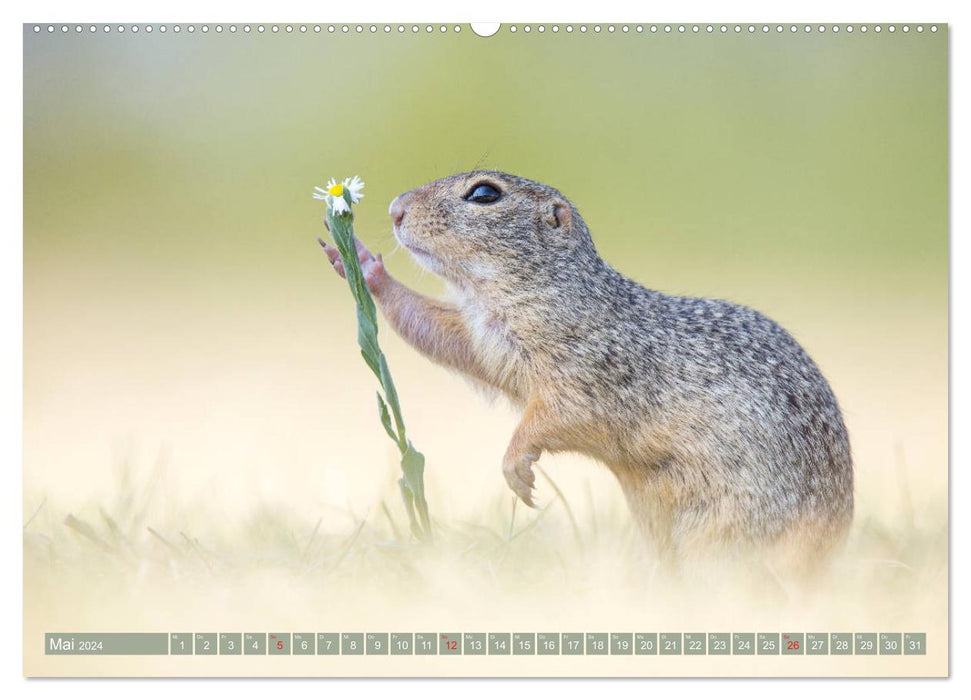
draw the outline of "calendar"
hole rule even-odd
[[[590,676],[940,677],[949,674],[949,78],[946,22],[421,22],[128,22],[63,20],[23,24],[23,664],[25,676]]]

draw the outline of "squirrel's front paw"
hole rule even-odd
[[[361,261],[361,265],[364,275],[365,281],[370,291],[376,296],[380,295],[386,286],[390,278],[384,266],[382,258],[379,253],[376,257],[366,253],[371,257]]]
[[[508,485],[525,504],[530,507],[535,507],[532,497],[532,491],[535,481],[535,476],[531,466],[539,459],[539,453],[527,453],[519,456],[505,459],[503,466],[503,473]]]
[[[359,261],[367,286],[372,293],[378,295],[385,288],[390,278],[383,263],[381,255],[374,256],[356,237],[355,242]],[[339,252],[336,247],[330,245],[322,239],[318,238],[319,243],[323,249],[334,269],[342,278],[346,278],[344,265]]]

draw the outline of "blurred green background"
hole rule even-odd
[[[556,186],[578,206],[606,260],[648,286],[671,292],[727,298],[758,307],[787,325],[819,361],[846,410],[860,470],[878,469],[901,443],[911,463],[946,480],[947,302],[947,33],[740,34],[508,32],[480,39],[464,25],[460,33],[294,34],[54,33],[24,31],[25,433],[27,483],[50,488],[83,462],[88,479],[119,437],[168,444],[199,469],[212,469],[215,454],[241,470],[251,454],[244,436],[264,432],[265,442],[313,472],[331,437],[363,429],[362,440],[381,441],[365,367],[355,357],[351,302],[315,247],[324,208],[309,195],[329,178],[359,174],[368,185],[357,211],[357,234],[379,252],[393,249],[386,207],[396,194],[448,174],[479,167],[502,169]],[[451,414],[476,411],[431,369],[390,338],[389,360],[400,381],[416,444],[429,453],[429,478],[459,458],[433,442]],[[439,288],[400,252],[388,261],[393,273],[431,293]],[[489,432],[488,477],[501,490],[497,464],[508,430]],[[219,444],[196,454],[187,446],[197,438]],[[321,426],[312,439],[296,432],[295,424]],[[298,455],[287,452],[304,437],[311,441]],[[218,427],[217,415],[240,419]]]
[[[121,264],[176,269],[191,280],[244,278],[249,289],[315,281],[319,262],[300,245],[314,233],[321,206],[308,198],[312,185],[357,172],[368,182],[368,201],[359,211],[359,229],[366,238],[388,235],[387,204],[394,195],[440,176],[481,166],[503,169],[549,183],[572,198],[588,221],[605,256],[660,288],[684,289],[684,275],[715,267],[733,278],[699,291],[728,294],[747,282],[729,271],[780,277],[789,284],[794,268],[815,267],[814,293],[825,293],[832,265],[851,268],[860,275],[892,274],[900,288],[941,300],[946,243],[946,34],[701,35],[501,33],[486,40],[466,30],[460,33],[244,35],[240,34],[25,35],[25,256],[30,279],[56,260],[94,257],[106,272]]]

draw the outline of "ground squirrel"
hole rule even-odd
[[[389,208],[396,238],[424,268],[445,279],[451,300],[436,301],[412,291],[388,275],[381,258],[357,243],[365,278],[382,312],[396,332],[429,358],[507,396],[523,412],[501,465],[508,485],[527,504],[532,506],[533,466],[543,452],[575,451],[602,461],[616,475],[639,527],[663,558],[674,559],[691,550],[788,547],[808,556],[823,553],[842,537],[853,516],[853,471],[847,434],[834,394],[812,359],[785,329],[753,309],[721,300],[671,296],[644,287],[612,269],[597,253],[590,232],[574,206],[557,189],[497,171],[475,171],[441,179],[396,197]],[[332,265],[344,274],[337,250],[322,242]]]

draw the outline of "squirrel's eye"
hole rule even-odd
[[[474,186],[466,197],[467,201],[483,204],[493,203],[499,199],[501,194],[498,190],[490,185],[482,183]]]

